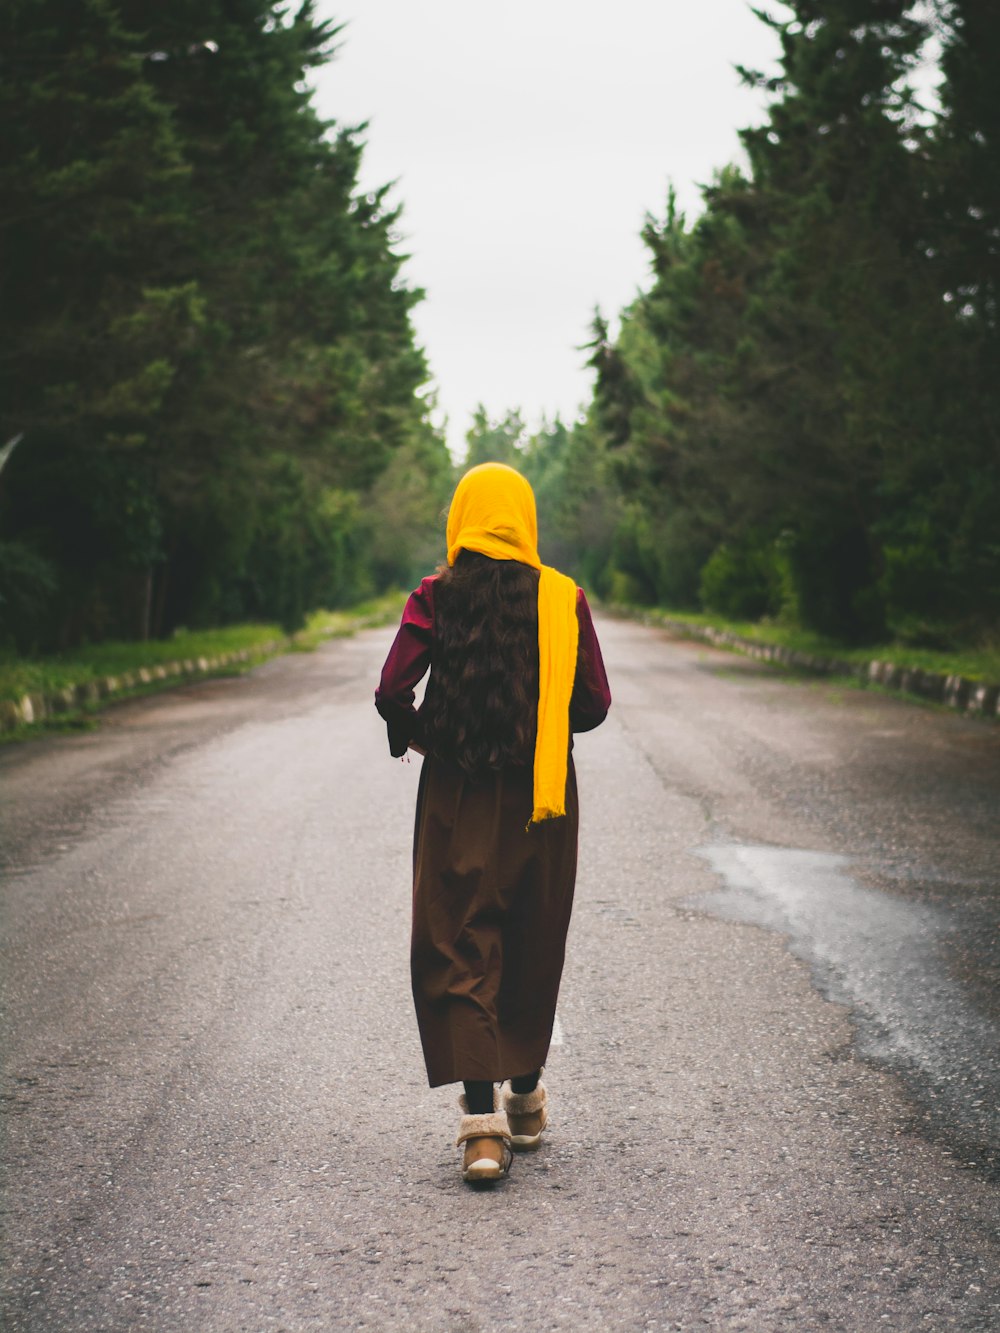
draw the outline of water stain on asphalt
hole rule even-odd
[[[815,983],[824,997],[849,1007],[856,1022],[858,1053],[903,1075],[922,1114],[922,1127],[952,1144],[961,1161],[995,1172],[1000,1164],[1000,1047],[996,1025],[977,1006],[956,973],[954,957],[962,952],[965,922],[960,912],[885,894],[860,884],[851,872],[852,860],[846,856],[770,846],[718,844],[697,849],[721,878],[725,887],[685,901],[684,907],[780,932],[787,937],[791,951],[810,965]]]

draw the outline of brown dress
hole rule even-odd
[[[472,778],[451,762],[429,755],[423,761],[415,816],[411,977],[418,1024],[430,1086],[472,1080],[498,1080],[530,1073],[544,1065],[551,1037],[574,893],[577,855],[578,803],[572,756],[569,760],[565,816],[527,827],[532,813],[533,775],[529,766],[514,766]],[[419,729],[418,715],[413,711],[413,687],[433,660],[433,579],[426,579],[410,599],[376,694],[376,704],[389,725],[390,751],[399,755]],[[579,593],[580,648],[570,716],[573,731],[588,730],[604,720],[611,695],[586,599]]]

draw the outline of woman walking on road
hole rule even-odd
[[[611,696],[586,597],[572,580],[539,561],[534,497],[528,482],[510,467],[489,462],[467,472],[456,489],[447,521],[447,563],[410,596],[376,693],[376,706],[387,723],[390,753],[399,758],[411,747],[424,754],[415,817],[411,976],[417,1019],[430,1086],[464,1083],[458,1144],[464,1147],[462,1175],[468,1181],[496,1180],[510,1167],[510,1151],[537,1148],[548,1118],[546,1088],[540,1080],[551,1037],[575,885],[578,812],[570,733],[590,730],[605,720]],[[430,668],[423,705],[414,709],[414,687]]]

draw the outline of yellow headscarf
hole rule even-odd
[[[459,482],[450,507],[447,526],[448,564],[453,565],[460,550],[465,549],[499,560],[515,560],[540,570],[538,597],[539,694],[533,778],[534,782],[532,823],[564,815],[569,743],[569,707],[575,673],[578,644],[577,589],[573,580],[541,562],[537,549],[537,520],[534,494],[526,479],[510,467],[497,463],[486,463],[470,469]]]

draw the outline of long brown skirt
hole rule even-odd
[[[545,821],[526,830],[532,808],[532,774],[529,768],[512,768],[471,780],[458,767],[429,756],[423,762],[416,809],[411,973],[414,1002],[430,1086],[465,1080],[497,1080],[529,1074],[544,1065],[551,1038],[574,891],[577,857],[578,801],[572,758],[567,778],[566,817]]]

